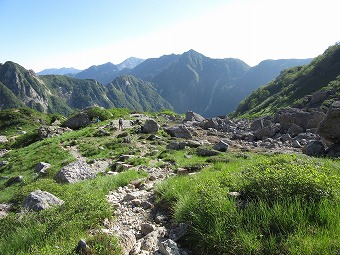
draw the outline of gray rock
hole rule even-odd
[[[169,143],[166,147],[166,149],[175,150],[181,150],[185,148],[186,144],[185,142],[173,142]]]
[[[37,211],[44,210],[53,206],[58,206],[63,205],[64,201],[45,191],[38,190],[34,190],[36,191],[31,192],[28,197],[27,196],[23,203],[23,207],[29,210]]]
[[[188,139],[185,143],[187,144],[185,145],[191,148],[197,148],[202,145],[199,141],[189,140]]]
[[[0,152],[0,157],[2,157],[10,151],[6,149],[1,149]]]
[[[62,124],[63,127],[67,127],[71,129],[79,129],[88,126],[90,123],[91,125],[91,120],[87,112],[85,111],[83,111],[67,120]]]
[[[324,139],[333,143],[340,144],[340,101],[337,101],[332,104],[327,113],[325,118],[319,125],[317,129],[317,133]]]
[[[213,118],[208,120],[204,123],[203,128],[203,129],[207,130],[211,128],[214,129],[219,130],[220,128],[219,119],[217,118]]]
[[[280,139],[283,143],[284,142],[291,141],[292,139],[292,137],[288,134],[283,134]]]
[[[118,234],[121,247],[122,247],[122,255],[129,255],[130,253],[134,248],[136,244],[136,238],[132,231],[125,231]]]
[[[87,244],[85,240],[80,240],[77,245],[76,249],[75,250],[77,254],[87,254],[88,252],[88,248]]]
[[[325,152],[327,156],[335,158],[339,158],[340,156],[340,145],[338,144],[333,144],[331,145],[327,148]]]
[[[165,130],[169,135],[173,137],[182,138],[191,139],[192,137],[192,136],[189,130],[186,126],[182,125],[178,126],[176,126],[165,129]]]
[[[146,235],[156,230],[156,227],[153,225],[149,223],[144,223],[142,224],[141,225],[141,231],[143,235]]]
[[[0,167],[2,167],[9,164],[9,162],[7,161],[0,161]]]
[[[189,112],[186,112],[186,116],[184,120],[185,121],[194,121],[201,122],[205,121],[205,118],[197,113],[191,111],[187,111]]]
[[[198,156],[215,156],[219,154],[220,154],[220,152],[215,150],[204,148],[198,148],[196,152]]]
[[[87,163],[83,161],[76,161],[64,167],[56,174],[55,178],[57,182],[62,183],[75,183],[83,180],[95,178],[95,174]]]
[[[322,121],[323,121],[326,116],[327,115],[323,112],[313,112],[315,113],[311,113],[311,116],[307,124],[307,129],[316,129],[319,125],[321,122]]]
[[[298,125],[294,123],[289,127],[289,128],[287,132],[291,137],[294,137],[298,135],[304,131],[303,128]]]
[[[306,144],[302,150],[303,153],[310,156],[322,156],[325,152],[325,148],[324,144],[320,141],[316,140],[312,141]]]
[[[221,140],[221,141],[214,145],[213,149],[218,150],[216,151],[226,152],[228,150],[229,146],[227,143]]]
[[[16,177],[12,177],[9,179],[7,181],[4,185],[7,187],[11,186],[12,185],[17,183],[21,183],[25,181],[24,180],[23,176],[14,176]]]
[[[144,125],[143,128],[143,133],[149,134],[150,133],[157,133],[159,131],[160,125],[155,121],[151,119],[147,120],[146,120]]]
[[[3,143],[9,142],[8,141],[8,140],[6,136],[1,135],[0,138],[0,144]]]
[[[0,219],[6,217],[9,211],[12,210],[13,206],[13,204],[0,203]]]
[[[181,253],[177,245],[173,240],[169,239],[166,240],[161,242],[160,242],[159,246],[159,250],[162,254],[167,255],[181,255]]]
[[[302,147],[299,141],[297,140],[293,140],[292,145],[294,148],[301,148]]]
[[[63,134],[66,132],[72,131],[71,129],[67,127],[51,126],[41,126],[38,130],[38,136],[40,140],[47,138],[49,138],[62,135]]]
[[[276,113],[276,114],[274,118],[274,122],[279,123],[281,128],[281,130],[283,133],[287,132],[290,127],[291,127],[293,123],[303,128],[303,130],[306,130],[307,125],[309,120],[310,120],[310,113],[307,112],[300,109],[294,108],[285,108],[280,110]]]
[[[261,129],[256,131],[255,134],[256,138],[260,140],[267,138],[269,138],[273,137],[278,133],[280,129],[278,125],[274,124],[270,124],[272,125],[265,126]]]
[[[35,167],[35,172],[37,172],[41,174],[45,174],[47,173],[47,169],[48,169],[52,166],[48,163],[43,162],[39,162]]]
[[[177,241],[187,234],[189,225],[186,223],[180,223],[170,229],[169,236],[172,240]]]

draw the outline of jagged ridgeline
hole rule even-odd
[[[310,64],[303,66],[299,66],[288,69],[284,71],[274,80],[265,86],[260,88],[255,91],[238,106],[234,116],[256,116],[272,114],[281,108],[286,107],[311,108],[319,108],[326,110],[332,102],[340,99],[340,42],[328,48],[322,55],[315,58]]]
[[[47,75],[37,76],[33,71],[29,71],[15,63],[9,61],[0,66],[0,109],[17,108],[27,106],[31,108],[42,112],[55,113],[66,115],[70,114],[76,109],[80,109],[91,106],[98,106],[106,108],[120,107],[127,104],[131,110],[154,111],[158,111],[164,109],[171,109],[170,105],[156,93],[151,84],[131,77],[129,77],[128,87],[126,82],[123,78],[112,82],[108,89],[96,80],[84,79],[77,79],[59,75]],[[123,96],[119,95],[120,91],[128,93]],[[122,99],[122,102],[116,99]]]

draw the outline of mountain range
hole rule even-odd
[[[131,58],[118,65],[110,63],[91,67],[76,74],[60,75],[36,75],[33,71],[29,71],[19,65],[12,62],[7,62],[0,66],[0,108],[28,106],[41,111],[68,114],[74,110],[94,105],[105,107],[125,107],[135,110],[157,111],[163,109],[172,109],[176,112],[183,113],[189,110],[194,111],[206,117],[211,117],[228,114],[235,111],[240,102],[246,98],[254,90],[265,85],[276,77],[287,68],[308,64],[313,59],[295,59],[265,60],[256,66],[251,67],[241,60],[232,58],[220,59],[209,58],[193,50],[189,50],[180,55],[174,54],[144,60],[135,58]]]

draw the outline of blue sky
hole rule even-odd
[[[111,62],[117,64],[129,57],[150,58],[172,53],[179,54],[192,49],[212,58],[238,58],[253,66],[266,59],[299,58],[315,57],[340,39],[340,0],[183,0],[0,0],[0,64],[10,60],[37,72],[47,68],[72,67],[82,69],[95,65]]]

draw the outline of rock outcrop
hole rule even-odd
[[[91,179],[95,177],[95,174],[87,163],[83,161],[79,160],[79,161],[74,162],[64,167],[56,174],[55,178],[57,182],[62,183],[75,183],[82,180]]]
[[[36,190],[32,192],[26,198],[23,203],[23,207],[26,209],[36,211],[44,210],[49,208],[53,206],[59,206],[61,205],[65,202],[48,192],[39,190]]]
[[[340,144],[340,101],[337,101],[332,104],[327,113],[324,119],[319,125],[317,129],[317,133],[323,138],[331,143]]]

